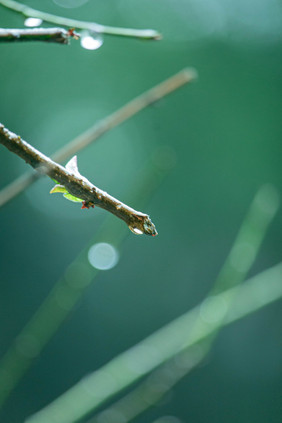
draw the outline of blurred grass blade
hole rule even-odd
[[[141,414],[159,402],[180,380],[188,375],[208,354],[215,338],[213,328],[210,335],[194,345],[189,345],[164,364],[159,367],[153,372],[132,391],[90,419],[87,423],[116,423],[117,418],[121,418],[123,423],[128,423]],[[282,297],[282,263],[281,263],[257,275],[242,285],[230,289],[210,299],[210,306],[215,309],[219,305],[233,303],[221,324],[226,325],[232,323],[268,305]]]
[[[31,365],[57,331],[78,302],[89,285],[94,282],[95,277],[99,274],[99,270],[92,267],[88,259],[88,250],[91,245],[100,242],[108,242],[119,248],[129,232],[126,226],[118,224],[110,216],[105,221],[99,232],[93,238],[66,270],[63,276],[55,285],[40,307],[21,332],[0,362],[0,409]],[[133,203],[142,205],[147,202],[171,169],[167,163],[159,163],[156,159],[153,151],[152,157],[136,177],[130,197]]]
[[[269,286],[265,278],[265,272],[255,278],[256,282],[256,295],[251,281],[244,285],[238,293],[239,284],[244,280],[255,258],[268,226],[278,207],[278,196],[273,187],[266,185],[259,190],[242,225],[234,244],[208,296],[202,303],[196,319],[184,336],[182,350],[155,370],[133,390],[91,419],[88,423],[115,423],[116,416],[121,416],[123,423],[129,422],[155,404],[165,395],[184,377],[198,365],[207,355],[216,339],[218,332],[224,324],[238,318],[247,309],[249,313],[258,309],[260,303],[266,304],[275,298],[279,298],[281,288],[278,284],[278,293],[274,286]],[[276,267],[267,272],[270,279],[279,281],[279,275],[282,280],[282,268],[278,265],[278,272]],[[237,288],[229,291],[222,295],[217,294],[232,286]]]
[[[146,365],[146,359],[152,362],[153,354],[159,352],[151,349],[144,341],[127,351],[97,371],[83,379],[68,391],[39,412],[27,419],[25,423],[63,423],[76,422],[90,412],[95,410],[107,400],[127,386],[140,379],[144,372],[139,368]],[[256,276],[240,286],[232,288],[218,295],[217,299],[227,300],[232,297],[235,301],[224,321],[225,325],[238,320],[282,298],[282,262]],[[201,306],[198,306],[178,320],[174,322],[175,330],[182,330],[183,337],[193,326],[195,315],[200,313]],[[191,344],[190,348],[215,330],[211,324],[210,330],[203,334]],[[180,347],[178,353],[182,353]],[[157,368],[157,362],[153,367]],[[160,361],[155,357],[156,362]],[[181,359],[178,364],[181,366]],[[149,370],[147,365],[147,374]]]
[[[170,359],[208,337],[212,337],[223,324],[243,317],[251,311],[266,305],[269,301],[262,303],[262,298],[258,304],[255,297],[250,299],[252,306],[245,302],[246,308],[242,306],[229,321],[233,305],[233,301],[242,289],[238,285],[245,277],[254,261],[266,231],[277,210],[279,202],[277,193],[273,187],[267,185],[260,189],[253,201],[229,255],[215,284],[210,296],[201,304],[165,326],[141,342],[115,358],[103,367],[86,377],[46,407],[27,420],[28,423],[72,423],[80,420],[109,399],[134,383]],[[282,293],[281,272],[280,264],[277,278],[277,271],[272,281],[272,288],[276,295],[270,301],[280,297]],[[266,285],[271,288],[269,278]],[[228,287],[226,292],[217,293]],[[251,295],[255,294],[251,289]]]

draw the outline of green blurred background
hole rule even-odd
[[[159,232],[159,237],[134,236],[130,231],[120,250],[120,259],[116,267],[99,274],[66,321],[35,362],[8,400],[1,417],[2,423],[17,423],[41,408],[88,374],[201,301],[209,291],[228,253],[251,200],[262,184],[270,183],[282,192],[281,146],[282,72],[282,5],[276,0],[227,1],[223,0],[142,0],[92,0],[76,8],[63,8],[56,1],[25,1],[30,6],[60,15],[116,26],[158,29],[163,35],[163,41],[153,42],[105,36],[103,46],[95,51],[83,49],[74,39],[69,47],[37,43],[1,44],[0,75],[0,121],[47,155],[51,154],[71,139],[136,96],[187,66],[196,68],[199,74],[197,82],[184,87],[110,132],[78,154],[79,171],[98,186],[135,208],[149,213]],[[281,302],[277,303],[223,330],[207,360],[177,386],[166,400],[136,420],[141,423],[151,421],[162,415],[172,415],[184,422],[282,422],[282,319]],[[68,266],[95,235],[107,217],[107,213],[100,209],[81,211],[79,205],[67,201],[58,195],[49,196],[52,181],[42,179],[1,209],[0,237],[1,241],[0,276],[1,284],[0,307],[0,352],[2,356]],[[279,262],[282,254],[282,219],[280,211],[267,235],[251,273],[255,274]],[[2,147],[0,161],[0,189],[29,169],[25,163]],[[145,205],[139,181],[149,161],[170,169],[161,183],[151,182],[156,188]],[[24,27],[24,17],[0,7],[0,27]],[[105,241],[115,244],[115,230]],[[125,224],[111,216],[117,227]]]

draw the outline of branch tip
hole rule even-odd
[[[194,80],[198,79],[198,73],[196,69],[192,68],[186,68],[181,72],[183,72],[183,76],[185,77],[187,82],[194,81]]]

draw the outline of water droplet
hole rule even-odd
[[[24,24],[25,26],[30,27],[37,27],[41,25],[43,21],[41,20],[43,19],[37,18],[30,17],[30,18],[25,19]]]
[[[100,270],[108,270],[114,267],[118,263],[119,257],[118,251],[110,244],[106,243],[97,243],[92,246],[89,250],[88,255],[88,259],[91,265],[96,268]]]
[[[80,43],[83,48],[90,50],[94,50],[98,49],[102,46],[103,42],[103,37],[99,34],[93,31],[83,31],[81,34]]]
[[[133,227],[129,226],[129,229],[135,234],[140,235],[144,233],[143,231],[135,227]]]

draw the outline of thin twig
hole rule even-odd
[[[136,29],[115,27],[107,26],[99,24],[94,22],[90,22],[67,18],[40,11],[13,0],[0,0],[0,5],[20,13],[27,17],[32,17],[41,19],[46,22],[53,23],[59,25],[81,29],[89,30],[99,34],[104,34],[118,36],[130,37],[151,40],[157,40],[161,39],[161,34],[155,30],[149,29],[140,30]]]
[[[78,37],[78,35],[72,31],[68,31],[62,28],[40,28],[18,29],[12,29],[0,28],[0,42],[14,42],[33,41],[37,41],[50,42],[62,44],[68,44],[70,37]]]
[[[71,157],[81,150],[97,140],[104,134],[132,117],[147,107],[180,88],[184,85],[193,81],[197,76],[196,70],[187,68],[181,71],[132,100],[118,110],[107,117],[100,121],[71,141],[50,157],[55,161],[60,163]],[[0,191],[0,207],[4,205],[14,198],[23,191],[41,176],[37,173],[32,173],[28,172],[19,177]]]
[[[69,171],[65,168],[52,160],[37,150],[17,135],[8,130],[4,125],[0,124],[0,143],[24,160],[39,172],[47,175],[58,182],[65,187],[70,194],[85,201],[86,204],[93,204],[110,212],[125,222],[134,233],[143,233],[154,236],[157,232],[154,225],[151,221],[148,215],[137,211],[131,208],[93,185],[85,178]]]

